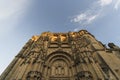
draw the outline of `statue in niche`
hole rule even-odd
[[[65,67],[60,66],[56,66],[56,70],[54,71],[56,71],[56,75],[64,75],[64,71],[65,73],[64,68]]]
[[[55,70],[56,68],[55,72],[56,70],[56,75],[64,75],[64,71],[65,73],[64,69],[64,65],[60,62],[57,63],[59,64],[56,64],[55,68],[56,66]]]
[[[82,30],[80,31],[79,32],[80,37],[81,36],[88,33],[86,30]]]
[[[70,32],[70,34],[73,38],[76,37],[76,33],[74,32]]]
[[[67,71],[65,71],[67,68],[66,69],[67,65],[65,62],[61,61],[55,61],[52,66],[51,71],[51,75],[57,76],[68,75],[68,73],[64,73]]]
[[[58,39],[58,35],[53,35],[49,38],[51,38],[51,42],[56,42]]]
[[[67,40],[66,35],[60,35],[60,38],[61,42],[66,41]]]

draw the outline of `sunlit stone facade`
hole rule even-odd
[[[120,80],[120,51],[119,47],[118,47],[112,43],[109,43],[109,48],[108,48],[99,41],[95,39],[95,37],[87,31],[85,30],[81,30],[77,32],[59,33],[45,32],[38,36],[34,36],[29,40],[18,54],[19,55],[16,55],[14,59],[2,74],[0,77],[0,80]]]

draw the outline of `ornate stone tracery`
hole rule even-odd
[[[110,42],[109,47],[111,48],[108,48],[101,43],[101,42],[96,40],[94,36],[87,31],[85,30],[81,30],[77,32],[60,33],[44,32],[39,36],[34,36],[30,39],[19,53],[5,71],[0,77],[0,80],[119,80],[120,78],[120,51],[119,47]]]

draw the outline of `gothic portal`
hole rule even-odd
[[[100,41],[96,40],[94,36],[87,31],[85,30],[81,30],[77,32],[59,33],[45,32],[38,36],[34,36],[29,40],[18,54],[19,55],[16,55],[14,59],[2,74],[0,77],[0,80],[120,80],[120,48],[112,43],[110,43],[108,44],[109,48],[108,48],[103,44]]]

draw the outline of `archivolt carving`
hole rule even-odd
[[[46,72],[48,72],[48,76],[53,77],[59,77],[57,76],[62,77],[64,77],[62,76],[67,77],[71,76],[72,72],[72,70],[70,68],[71,64],[72,66],[72,61],[71,57],[68,53],[62,52],[53,52],[55,53],[50,53],[52,54],[48,55],[48,57],[47,57],[45,62],[47,63],[45,63],[48,67],[49,65],[49,71]]]
[[[72,60],[72,56],[68,53],[61,51],[56,51],[51,53],[46,57],[45,62],[49,62],[53,59],[55,58],[53,57],[61,56],[65,58],[66,60],[71,61]]]

